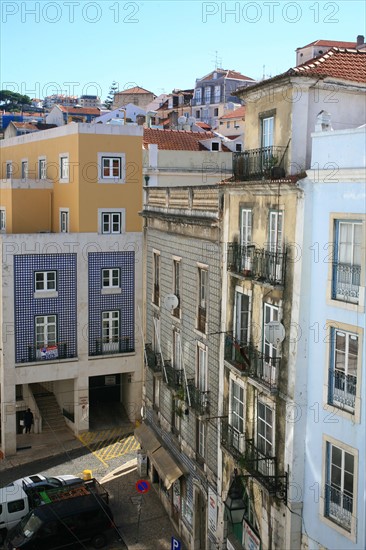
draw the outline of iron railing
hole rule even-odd
[[[209,391],[203,391],[196,387],[195,380],[193,379],[187,379],[187,390],[189,393],[190,405],[198,414],[202,415],[208,412],[209,406]]]
[[[173,389],[176,390],[183,388],[183,370],[179,370],[175,368],[172,365],[171,361],[164,361],[164,366],[166,377],[162,378],[166,381],[168,386]]]
[[[235,181],[244,181],[262,179],[279,179],[285,177],[285,160],[287,147],[279,146],[269,146],[256,149],[247,150],[243,152],[233,153],[233,176]]]
[[[337,262],[333,262],[333,298],[338,300],[355,303],[359,303],[359,294],[361,274],[361,265],[354,265]]]
[[[224,448],[237,460],[242,456],[244,451],[245,445],[245,434],[239,432],[235,429],[224,419],[221,424],[221,443]]]
[[[242,246],[239,243],[231,242],[227,246],[227,270],[258,281],[283,285],[285,281],[285,277],[287,253],[279,250],[273,251],[257,248],[253,245]]]
[[[94,355],[105,355],[125,353],[131,353],[135,351],[133,338],[128,336],[124,337],[110,336],[112,337],[105,337],[97,338],[95,342],[95,348]]]
[[[328,483],[325,483],[325,515],[341,526],[351,532],[353,505],[353,496],[348,494],[345,492],[340,490]]]
[[[145,343],[145,355],[147,362],[147,366],[152,370],[155,372],[161,372],[162,368],[162,363],[160,354],[153,350],[152,345],[151,343],[147,343],[146,345]]]
[[[338,404],[353,409],[355,408],[357,377],[338,370],[329,370],[329,393],[330,403],[336,405]]]
[[[51,361],[55,360],[66,359],[76,357],[76,353],[74,353],[69,350],[66,342],[51,344],[46,346],[42,346],[28,345],[28,362],[45,361]]]
[[[267,354],[261,352],[251,344],[242,343],[235,339],[232,332],[227,332],[225,336],[224,359],[229,363],[239,370],[245,375],[258,381],[264,386],[272,392],[276,392],[278,388],[278,376],[281,359],[280,357],[272,357]]]

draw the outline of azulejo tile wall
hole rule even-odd
[[[76,357],[77,353],[76,307],[77,285],[77,263],[76,254],[70,253],[60,253],[58,254],[40,254],[18,255],[14,256],[15,336],[15,357],[16,363],[35,361],[35,317],[45,315],[55,315],[57,322],[56,342],[62,346],[62,357],[66,359]],[[57,296],[51,297],[34,297],[35,287],[35,271],[55,271],[57,283]]]

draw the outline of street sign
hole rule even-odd
[[[178,540],[173,536],[172,535],[171,544],[171,550],[181,550],[181,542]]]
[[[136,489],[138,492],[143,494],[148,492],[150,488],[150,484],[149,481],[145,480],[138,480],[135,485]]]

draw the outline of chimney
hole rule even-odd
[[[363,35],[359,35],[358,34],[357,39],[356,49],[361,50],[365,49],[366,47],[366,45],[364,41],[364,37]]]

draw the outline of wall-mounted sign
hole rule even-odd
[[[258,536],[244,519],[243,521],[243,532],[242,543],[245,549],[248,550],[260,550],[260,539]]]
[[[109,386],[116,385],[116,376],[114,375],[108,375],[106,376],[105,377],[105,386]]]

